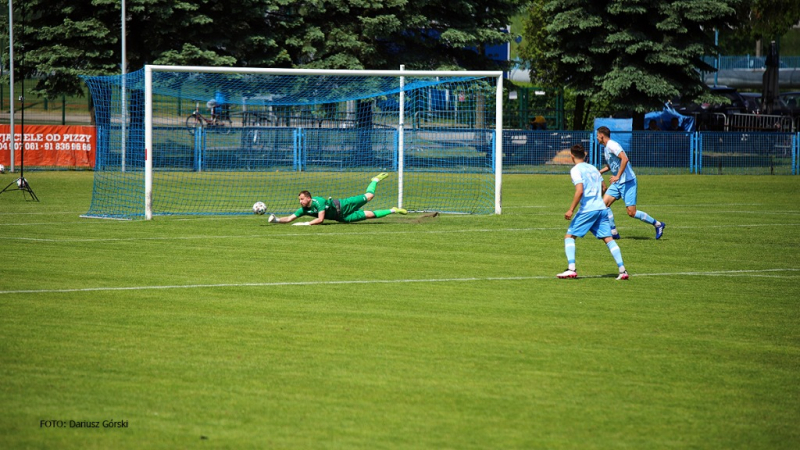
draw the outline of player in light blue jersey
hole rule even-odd
[[[568,269],[564,272],[557,275],[558,278],[577,278],[575,255],[575,238],[584,236],[590,231],[598,238],[605,242],[618,266],[619,272],[617,280],[627,280],[629,276],[625,268],[619,247],[612,237],[610,224],[606,211],[608,209],[603,200],[605,185],[601,174],[595,167],[585,162],[586,154],[582,145],[578,144],[571,148],[571,158],[575,165],[570,171],[570,176],[575,187],[575,191],[571,205],[565,214],[565,219],[571,221],[564,239],[565,251],[568,262]],[[578,214],[574,214],[575,209],[580,204]]]
[[[612,235],[614,239],[619,239],[612,211],[610,207],[617,200],[623,197],[628,215],[632,218],[636,218],[655,227],[655,239],[660,239],[663,234],[666,224],[657,220],[642,211],[637,211],[637,181],[628,157],[618,142],[610,139],[611,132],[608,127],[602,126],[597,129],[597,141],[604,146],[604,156],[607,164],[600,170],[601,174],[610,171],[612,175],[609,180],[609,187],[604,196],[604,201],[608,208],[607,212],[612,228]]]

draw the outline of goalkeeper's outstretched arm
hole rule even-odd
[[[292,225],[317,225],[322,224],[325,218],[325,211],[323,210],[318,213],[316,218],[310,221],[304,222],[299,222]]]
[[[289,223],[297,219],[297,216],[294,214],[284,217],[278,217],[273,214],[270,214],[268,221],[270,223]]]
[[[298,217],[294,214],[284,217],[278,217],[273,214],[269,215],[268,222],[273,223],[289,223],[294,221]],[[318,216],[318,217],[310,221],[306,222],[300,222],[293,225],[314,225],[321,224],[324,220],[324,214],[322,211]]]

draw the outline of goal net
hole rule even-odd
[[[502,72],[358,71],[159,66],[149,66],[127,75],[84,77],[93,100],[97,130],[97,145],[92,203],[86,217],[150,219],[153,215],[250,214],[253,203],[263,201],[270,213],[289,214],[298,209],[297,194],[306,189],[316,196],[343,198],[364,193],[373,175],[385,171],[391,176],[381,182],[368,209],[387,209],[397,205],[412,211],[477,214],[500,213],[501,160]]]

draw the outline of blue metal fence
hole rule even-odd
[[[720,56],[718,60],[714,57],[709,56],[703,57],[704,62],[712,66],[719,64],[719,70],[736,69],[761,69],[765,67],[766,63],[766,56],[737,55],[735,56]],[[800,57],[796,56],[780,56],[780,68],[795,68],[800,67]]]
[[[156,148],[153,166],[160,170],[343,170],[349,167],[378,166],[397,167],[397,130],[388,129],[374,130],[368,136],[353,130],[271,127],[244,127],[236,132],[226,133],[198,131],[194,136],[184,134],[192,143],[172,148]],[[800,133],[776,132],[720,132],[612,131],[612,138],[621,142],[637,174],[717,174],[800,175]],[[404,162],[407,168],[429,171],[489,171],[495,163],[492,154],[495,133],[482,129],[406,130]],[[549,131],[503,130],[503,173],[567,173],[572,166],[570,147],[581,143],[588,151],[588,161],[599,168],[603,166],[602,149],[592,131]],[[121,164],[119,152],[98,152],[97,170],[113,170]],[[126,166],[131,169],[143,169],[143,160],[133,161],[129,156]],[[153,132],[176,134],[174,128],[158,127]]]
[[[679,174],[686,173],[707,174],[800,175],[800,133],[756,132],[662,132],[640,131],[625,132],[615,131],[611,137],[631,142],[625,150],[637,174]],[[572,165],[568,149],[578,142],[588,149],[589,161],[599,167],[603,165],[602,150],[593,133],[588,131],[533,131],[505,130],[503,139],[504,173],[567,173]]]

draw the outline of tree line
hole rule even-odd
[[[588,110],[592,105],[632,112],[634,129],[644,129],[644,113],[662,108],[667,100],[677,98],[713,101],[705,84],[699,76],[699,71],[711,72],[715,69],[703,60],[703,56],[716,56],[719,51],[719,38],[741,42],[776,39],[800,20],[800,3],[795,0],[680,0],[676,1],[620,0],[532,0],[525,15],[524,46],[519,50],[523,59],[529,63],[532,83],[546,87],[567,87],[574,95],[575,109],[573,129],[584,129]]]
[[[643,127],[643,113],[661,107],[666,99],[681,96],[692,100],[708,94],[697,71],[712,70],[701,58],[716,55],[720,47],[714,38],[720,34],[729,41],[778,37],[800,19],[800,3],[795,0],[545,0],[308,0],[126,0],[126,71],[138,70],[146,64],[343,69],[397,69],[402,63],[407,69],[450,70],[456,69],[495,70],[508,68],[484,56],[483,45],[510,42],[517,35],[506,31],[512,17],[522,13],[526,17],[520,56],[531,69],[531,80],[536,85],[566,88],[575,96],[576,111],[596,103],[635,112],[635,127]],[[83,94],[81,75],[113,75],[121,73],[122,19],[121,0],[27,0],[14,4],[15,76],[35,76],[37,83],[31,93],[46,97]],[[573,129],[583,129],[583,123],[573,123]]]
[[[398,69],[401,63],[408,69],[472,69],[503,68],[482,55],[481,48],[488,43],[508,42],[511,38],[503,29],[511,17],[520,11],[522,0],[460,0],[445,2],[420,0],[248,0],[127,0],[125,13],[127,72],[134,71],[148,64],[294,68],[365,69]],[[15,4],[16,65],[28,75],[37,75],[36,93],[43,96],[80,95],[84,87],[78,75],[108,75],[121,73],[121,0],[26,0]]]

